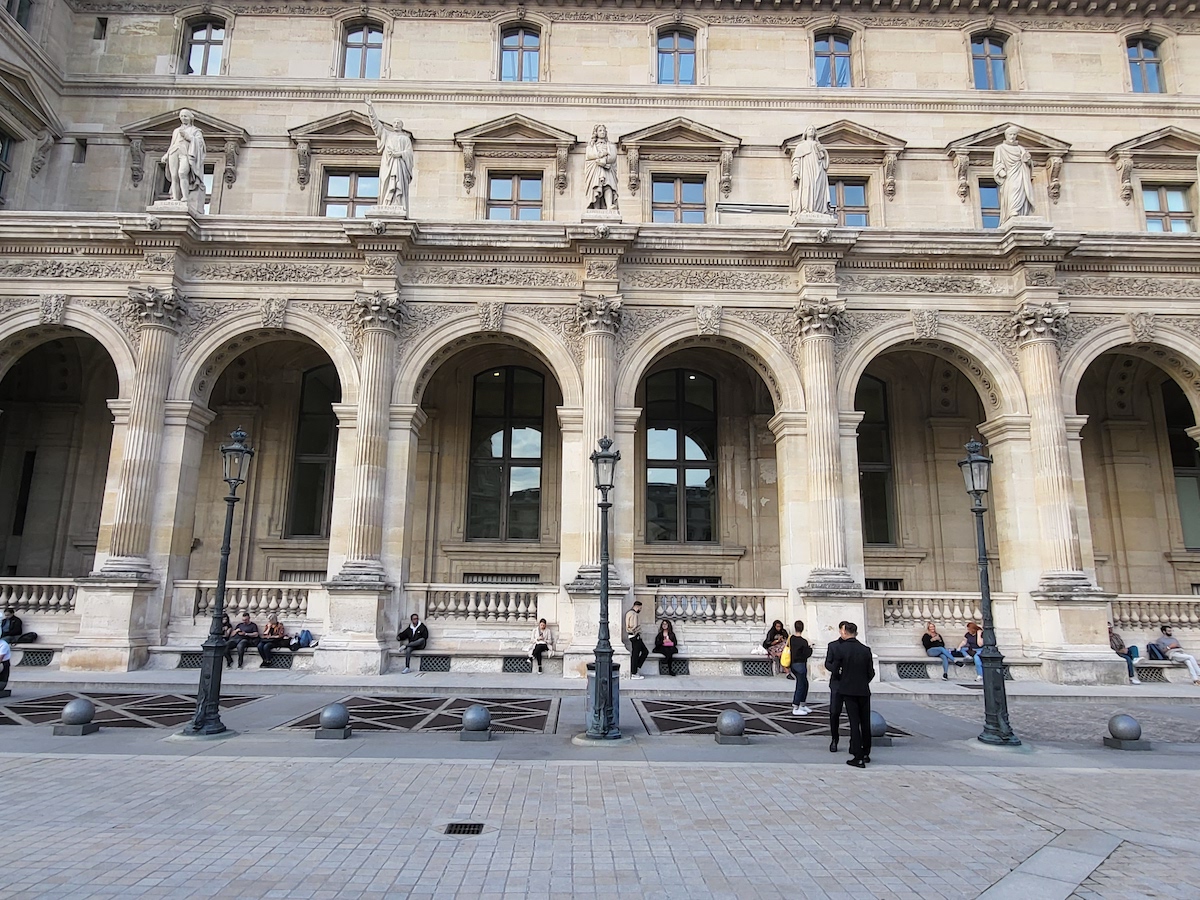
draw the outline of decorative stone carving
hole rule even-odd
[[[839,366],[846,355],[859,342],[861,338],[881,325],[902,318],[904,314],[898,311],[847,312],[842,315],[834,340],[834,354],[835,366]]]
[[[493,333],[502,331],[505,306],[504,301],[481,301],[478,306],[478,311],[481,331]]]
[[[370,229],[374,235],[382,235],[386,233],[387,229],[387,222],[383,220],[372,220],[369,224]]]
[[[1011,330],[1011,315],[1004,313],[949,313],[944,311],[939,314],[939,325],[954,322],[979,335],[992,345],[1000,350],[1015,366],[1017,362],[1016,344]]]
[[[463,173],[463,183],[465,191],[468,195],[471,193],[476,183],[475,166],[475,147],[473,142],[464,142],[462,146],[464,170]]]
[[[290,303],[288,307],[308,312],[326,321],[338,331],[346,345],[357,355],[361,346],[361,330],[358,324],[358,310],[354,303],[342,301],[302,301]]]
[[[952,162],[957,183],[956,192],[961,202],[966,202],[970,192],[969,181],[970,158],[969,153],[962,151],[954,151],[952,155]]]
[[[237,173],[236,169],[239,146],[237,141],[232,139],[227,139],[224,145],[224,168],[223,181],[228,186],[232,186],[236,181]]]
[[[143,139],[139,138],[134,138],[130,140],[130,173],[133,186],[138,186],[142,182],[144,175],[144,164],[145,152]]]
[[[628,185],[631,194],[636,195],[640,185],[640,175],[639,171],[640,159],[640,152],[638,146],[629,146],[626,151],[627,159],[627,164],[629,172]]]
[[[397,118],[392,126],[385,125],[380,120],[372,100],[368,97],[365,101],[376,138],[377,150],[382,154],[379,169],[379,206],[402,217],[407,217],[409,208],[409,189],[414,172],[415,159],[411,137],[404,129],[402,120]]]
[[[156,325],[178,331],[188,319],[188,310],[186,298],[175,288],[162,290],[154,286],[134,286],[129,288],[127,307],[131,314],[140,325]]]
[[[0,262],[0,277],[17,279],[26,278],[39,278],[80,280],[84,279],[130,281],[136,279],[139,263],[109,262],[98,262],[74,259],[38,259],[22,261]]]
[[[585,280],[598,280],[609,281],[616,280],[616,275],[617,263],[614,261],[602,260],[590,260],[586,263],[585,270]]]
[[[1060,283],[1060,295],[1083,296],[1182,298],[1200,298],[1200,281],[1192,279],[1147,277],[1143,276],[1101,276],[1086,275],[1077,277],[1063,278]]]
[[[555,186],[557,191],[561,196],[565,191],[568,185],[567,172],[569,153],[569,147],[564,145],[556,146],[555,157]]]
[[[818,336],[835,336],[843,324],[846,306],[844,301],[832,301],[824,299],[817,300],[804,300],[794,307],[794,314],[799,324],[800,332],[803,337]]]
[[[644,268],[634,269],[623,273],[623,279],[631,287],[645,289],[760,291],[781,291],[794,289],[794,280],[790,274],[774,271],[760,271],[720,268],[694,267],[684,269]]]
[[[264,298],[260,303],[260,310],[262,327],[272,329],[281,329],[285,327],[288,298]]]
[[[998,410],[1001,405],[999,395],[992,382],[987,371],[981,362],[955,345],[936,340],[914,341],[909,345],[953,362],[960,370],[975,386],[989,408]],[[1006,320],[1006,316],[999,315],[984,317],[1000,321]],[[1009,354],[1009,360],[1015,363],[1015,354]],[[956,317],[965,321],[971,317]],[[1011,344],[1011,340],[1005,336],[1005,341]]]
[[[206,190],[204,179],[204,166],[206,147],[203,133],[194,123],[194,114],[189,109],[182,109],[179,114],[180,125],[173,131],[169,146],[160,161],[165,165],[167,177],[170,184],[170,195],[172,201],[185,201],[193,212],[202,212]]]
[[[382,277],[390,277],[396,275],[396,259],[394,255],[370,255],[366,257],[365,274],[369,276]],[[377,224],[386,226],[386,222],[379,220],[374,220],[371,225]]]
[[[617,175],[617,143],[608,140],[606,127],[600,123],[593,127],[591,138],[586,149],[585,177],[586,181],[585,192],[588,210],[618,210]]]
[[[582,294],[577,303],[577,314],[579,326],[582,332],[600,330],[615,333],[620,330],[622,318],[622,303],[619,298],[611,297],[602,294],[594,295]]]
[[[684,317],[687,313],[686,309],[678,307],[660,307],[626,306],[622,311],[622,315],[617,353],[617,358],[619,362],[644,334],[659,329],[664,323]]]
[[[68,297],[63,294],[44,294],[39,297],[40,307],[40,323],[44,325],[62,325],[64,317]]]
[[[916,308],[911,311],[915,339],[932,339],[938,337],[939,321],[939,311],[935,308]]]
[[[542,324],[561,337],[568,348],[577,366],[582,366],[583,350],[582,335],[578,322],[578,311],[576,305],[569,306],[542,304],[526,304],[512,307],[512,312],[526,316]]]
[[[297,172],[297,182],[303,191],[309,183],[311,176],[311,159],[312,153],[310,141],[305,140],[300,140],[297,144],[297,159],[298,163]]]
[[[174,255],[165,253],[153,252],[148,251],[144,253],[142,269],[145,271],[156,272],[169,272],[174,270]]]
[[[145,220],[146,227],[152,231],[157,231],[161,229],[162,224],[160,218],[152,215],[148,215]]]
[[[1025,266],[1022,270],[1022,275],[1025,286],[1030,287],[1053,287],[1056,282],[1055,270],[1053,266]]]
[[[289,283],[333,282],[340,283],[361,281],[362,272],[357,268],[347,265],[324,263],[261,262],[257,263],[193,263],[188,270],[194,280],[248,282]]]
[[[461,314],[466,308],[460,304],[406,303],[407,315],[397,330],[397,355],[401,359],[407,355],[411,347],[418,337],[453,316]]]
[[[1131,153],[1121,153],[1115,161],[1120,185],[1119,193],[1121,198],[1126,205],[1130,205],[1133,195],[1132,177],[1134,168],[1134,161]]]
[[[535,268],[481,267],[454,266],[450,267],[414,267],[406,271],[405,281],[412,284],[431,285],[520,287],[577,288],[580,286],[578,271]]]
[[[726,148],[721,151],[720,160],[720,190],[723,196],[729,197],[732,187],[732,165],[733,153],[732,149]]]
[[[720,304],[701,304],[696,306],[695,310],[697,329],[697,333],[703,335],[716,335],[720,333],[723,310]]]
[[[360,329],[364,330],[383,329],[394,331],[410,316],[407,306],[396,293],[387,293],[380,291],[360,291],[355,294],[354,302],[357,314],[357,322]]]
[[[1127,313],[1126,318],[1130,329],[1131,343],[1152,343],[1155,339],[1155,315],[1151,312],[1139,312],[1137,313]]]
[[[884,175],[883,189],[885,195],[889,201],[893,200],[897,191],[897,185],[896,174],[898,163],[898,154],[895,152],[887,152],[884,157],[883,169]]]
[[[809,126],[804,133],[804,138],[795,145],[791,161],[791,173],[793,185],[792,198],[792,215],[811,214],[827,215],[829,211],[829,191],[828,178],[829,156],[817,137],[816,126]]]
[[[964,294],[979,295],[993,295],[1007,293],[1007,287],[994,277],[973,275],[946,275],[841,275],[838,280],[840,291],[850,293]]]
[[[188,348],[220,322],[232,315],[250,311],[256,307],[253,303],[244,301],[193,301],[188,304],[186,314],[181,326],[175,348],[175,357],[181,357]]]
[[[1066,304],[1056,304],[1048,301],[1038,304],[1030,303],[1022,304],[1011,315],[1011,328],[1013,337],[1020,343],[1036,340],[1058,340],[1061,322],[1069,314]]]
[[[30,174],[31,180],[36,178],[46,163],[50,151],[54,143],[53,135],[47,130],[43,129],[37,136],[33,155],[30,166]]]
[[[1077,343],[1083,339],[1094,330],[1113,323],[1113,316],[1097,315],[1086,315],[1072,314],[1060,323],[1060,332],[1058,338],[1058,348],[1060,355],[1064,355]]]
[[[1061,156],[1055,155],[1050,155],[1047,159],[1046,164],[1046,168],[1048,188],[1048,193],[1052,202],[1056,204],[1060,198],[1061,194],[1061,175],[1063,160]]]
[[[1006,129],[1004,142],[996,147],[993,154],[992,173],[998,187],[1001,225],[1014,216],[1028,216],[1034,213],[1032,178],[1032,156],[1017,140],[1019,129],[1014,125]]]
[[[837,285],[837,271],[836,264],[830,263],[802,263],[798,270],[804,285]]]

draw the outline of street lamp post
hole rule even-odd
[[[595,649],[595,687],[586,738],[590,740],[616,740],[622,737],[614,721],[613,696],[613,649],[610,638],[609,619],[609,510],[612,505],[607,495],[613,487],[615,467],[620,458],[620,451],[611,451],[613,441],[606,436],[599,440],[599,450],[592,453],[590,458],[594,466],[596,487],[602,494],[598,504],[601,514],[600,573],[600,597],[598,642]]]
[[[221,661],[225,651],[225,640],[222,635],[222,623],[235,505],[239,500],[236,494],[238,487],[246,481],[246,475],[254,451],[245,444],[247,435],[240,427],[231,434],[232,443],[221,447],[224,471],[224,481],[229,485],[229,493],[225,498],[227,510],[220,556],[215,602],[209,636],[203,647],[203,659],[194,720],[181,733],[186,736],[209,736],[221,734],[228,731],[220,719],[219,706],[222,677]]]
[[[972,511],[976,518],[976,537],[983,626],[983,642],[979,652],[982,659],[985,718],[984,730],[978,737],[979,741],[994,745],[1019,746],[1021,742],[1012,729],[1009,719],[1004,678],[1003,657],[997,646],[993,621],[985,531],[983,515],[986,509],[981,503],[988,490],[992,459],[982,453],[983,447],[979,441],[973,440],[966,444],[967,457],[958,463],[963,475],[967,491],[973,501]]]

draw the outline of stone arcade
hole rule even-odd
[[[579,677],[596,641],[599,524],[588,456],[606,433],[623,456],[613,497],[614,618],[637,597],[656,618],[673,618],[692,673],[743,673],[771,620],[803,618],[819,642],[845,617],[861,622],[888,678],[914,674],[926,620],[952,638],[979,616],[969,504],[955,463],[978,434],[995,460],[989,518],[998,636],[1014,676],[1077,682],[1124,680],[1104,623],[1139,645],[1164,621],[1194,650],[1200,638],[1200,238],[1196,237],[1200,96],[1200,14],[1137,0],[1117,11],[1017,2],[993,17],[926,0],[895,13],[861,5],[694,3],[679,11],[639,4],[378,3],[349,7],[230,0],[206,6],[110,0],[47,0],[0,18],[0,595],[42,636],[37,646],[68,670],[176,666],[201,644],[213,598],[223,508],[218,445],[241,424],[258,450],[238,515],[229,608],[313,631],[320,645],[294,665],[367,678],[390,668],[398,624],[418,610],[452,670],[502,669],[542,616],[555,628],[564,676]]]

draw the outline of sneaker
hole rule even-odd
[[[411,670],[409,667],[405,667],[402,672],[402,674],[410,674]]]
[[[812,711],[809,707],[802,705],[799,709],[798,715],[803,716],[809,715]]]
[[[949,680],[948,672],[943,672],[943,680]]]
[[[976,682],[980,682],[983,680],[981,675],[976,675],[975,680]]]
[[[639,674],[632,674],[630,677],[631,680],[643,680],[644,678],[645,677]]]
[[[1141,681],[1135,676],[1130,679],[1130,683],[1136,685],[1142,684],[1141,683]]]
[[[803,715],[801,706],[795,705],[792,709],[792,715],[798,716]]]

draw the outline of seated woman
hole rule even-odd
[[[673,660],[678,651],[678,644],[671,621],[664,619],[661,623],[654,642],[654,652],[661,654],[667,661],[668,673],[671,677],[676,675],[673,666]]]
[[[961,658],[956,660],[956,665],[963,666],[967,658],[973,659],[976,672],[976,681],[981,681],[983,672],[982,667],[982,659],[979,653],[982,642],[982,630],[975,622],[967,622],[967,630],[957,652]]]
[[[287,639],[283,625],[279,622],[276,613],[268,616],[268,624],[258,645],[258,650],[262,659],[262,666],[266,667],[270,663],[274,649],[287,643]]]
[[[772,624],[762,644],[772,662],[772,674],[778,674],[783,670],[780,661],[783,652],[788,643],[789,635],[782,621],[777,619]],[[788,676],[790,680],[793,676],[789,671]]]
[[[949,650],[945,647],[943,638],[938,632],[934,623],[928,622],[925,632],[922,636],[922,643],[927,655],[931,657],[940,658],[943,668],[943,679],[948,681],[948,670],[951,663],[955,661]]]
[[[542,674],[543,670],[542,656],[547,652],[553,652],[554,646],[553,634],[549,628],[546,619],[541,618],[534,630],[532,637],[532,647],[529,654],[536,662],[538,674]]]

